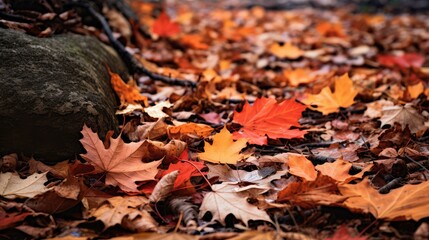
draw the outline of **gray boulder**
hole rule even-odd
[[[6,154],[15,152],[33,156],[37,159],[47,162],[54,162],[73,158],[84,150],[79,141],[81,137],[80,132],[84,123],[98,132],[100,137],[104,136],[108,130],[118,130],[117,121],[115,115],[115,109],[117,105],[117,99],[110,85],[110,78],[105,66],[110,66],[113,72],[126,74],[126,67],[113,49],[103,44],[93,37],[70,34],[59,35],[51,38],[38,38],[16,31],[4,29],[0,29],[0,156]]]

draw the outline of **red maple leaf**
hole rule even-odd
[[[330,238],[326,238],[325,240],[367,240],[367,238],[366,236],[362,236],[352,237],[349,232],[346,225],[341,225],[336,231],[334,235]]]
[[[420,67],[424,64],[425,60],[425,58],[423,55],[415,53],[406,53],[404,54],[399,56],[393,55],[378,55],[377,58],[378,62],[382,65],[388,67],[396,67],[405,68],[416,67]]]
[[[180,28],[179,24],[172,22],[170,18],[166,13],[167,12],[162,12],[158,17],[153,24],[152,28],[152,32],[156,34],[161,37],[170,37],[175,35],[179,33],[180,32]]]
[[[234,112],[234,116],[233,121],[243,126],[238,132],[234,132],[235,139],[242,138],[247,138],[249,143],[254,144],[263,145],[267,144],[267,140],[266,135],[272,139],[285,138],[289,139],[292,138],[302,138],[306,132],[296,129],[289,129],[293,126],[299,126],[298,120],[301,118],[302,113],[306,107],[292,99],[286,100],[278,104],[275,99],[267,98],[261,98],[256,100],[252,106],[248,103],[245,104],[241,112]]]
[[[169,168],[162,173],[162,176],[177,170],[180,172],[175,182],[174,186],[173,191],[177,190],[181,190],[185,189],[190,190],[194,189],[192,184],[189,179],[194,176],[201,176],[201,171],[205,166],[203,162],[195,161],[188,160],[188,151],[186,148],[179,157],[179,162],[169,165]],[[207,173],[202,173],[205,174]]]

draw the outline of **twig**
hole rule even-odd
[[[69,2],[68,5],[80,7],[85,9],[95,18],[96,18],[101,25],[103,30],[107,36],[110,42],[113,47],[118,53],[124,61],[131,73],[148,75],[147,76],[156,81],[159,81],[171,85],[175,85],[189,87],[196,87],[196,83],[189,80],[185,80],[174,78],[169,77],[152,72],[146,68],[126,50],[122,43],[115,38],[111,29],[109,25],[104,16],[99,13],[91,6],[89,4],[77,2]]]

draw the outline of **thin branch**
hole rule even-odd
[[[196,88],[196,83],[192,81],[174,78],[169,77],[152,72],[146,68],[126,50],[124,45],[113,36],[113,33],[109,25],[104,16],[97,12],[93,7],[88,4],[79,2],[70,2],[68,5],[80,7],[86,9],[101,25],[103,30],[107,36],[110,42],[113,47],[118,53],[124,61],[128,67],[131,73],[148,75],[147,76],[156,81],[159,81],[171,85],[175,85]]]

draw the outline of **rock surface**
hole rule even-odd
[[[91,37],[71,34],[60,35],[50,38],[37,38],[12,30],[0,29],[0,156],[14,152],[29,155],[46,162],[54,162],[73,158],[84,150],[78,140],[81,138],[80,133],[84,122],[98,132],[100,136],[104,136],[108,130],[117,130],[117,121],[114,113],[117,103],[115,95],[110,85],[110,78],[105,66],[110,66],[113,72],[126,74],[126,68],[114,50]]]

